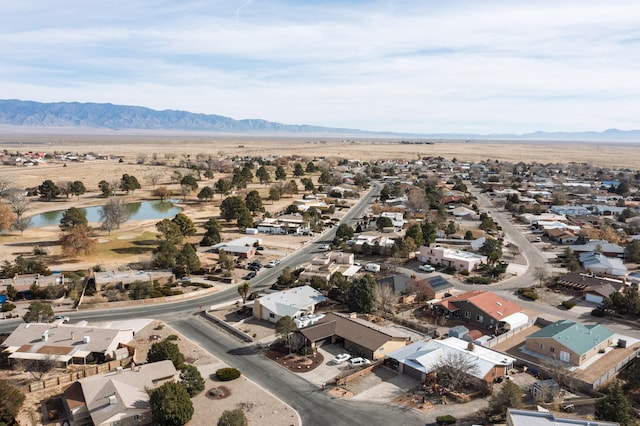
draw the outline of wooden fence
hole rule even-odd
[[[63,374],[43,380],[30,383],[25,387],[25,391],[30,392],[34,392],[62,385],[71,383],[83,378],[115,370],[119,367],[123,367],[128,366],[131,362],[133,358],[129,357],[121,360],[114,360],[106,363],[88,366],[80,370],[75,371]]]

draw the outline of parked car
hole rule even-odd
[[[256,250],[261,251],[265,250],[266,249],[262,246],[258,246],[257,245]]]
[[[374,263],[369,263],[365,265],[365,270],[370,272],[374,272],[375,273],[380,272],[381,268],[382,267],[378,264]]]
[[[258,271],[263,267],[259,264],[249,264],[246,268],[252,271]]]
[[[245,280],[249,280],[255,277],[256,276],[256,272],[254,271],[252,271],[248,273],[241,279]]]
[[[265,266],[265,267],[270,268],[272,268],[278,265],[281,262],[278,260],[270,260]]]
[[[432,266],[428,264],[424,264],[424,265],[419,266],[419,270],[430,273],[435,271],[435,268]]]
[[[58,315],[54,318],[57,320],[61,320],[63,324],[64,323],[68,323],[70,321],[70,317],[66,316]]]
[[[542,241],[541,237],[536,237],[534,240],[534,242],[540,242]]]
[[[351,357],[351,355],[346,353],[340,353],[342,354],[338,354],[332,359],[332,363],[337,365],[350,359]]]
[[[320,246],[320,250],[325,251],[330,250],[330,245],[328,244],[324,244]]]
[[[353,367],[361,366],[370,364],[371,363],[368,359],[360,357],[356,357],[358,358],[354,358],[350,359],[350,366]]]

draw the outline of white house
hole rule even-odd
[[[327,299],[321,293],[309,286],[301,286],[263,296],[255,300],[253,310],[254,317],[275,323],[282,317],[287,316],[294,318],[313,314],[317,304]]]
[[[420,380],[424,380],[427,374],[434,372],[441,365],[451,358],[461,356],[472,360],[477,367],[471,374],[475,377],[490,383],[496,379],[507,375],[516,359],[495,351],[455,337],[450,337],[443,340],[420,341],[412,344],[388,354],[387,357],[395,360],[397,367],[398,371]]]
[[[453,268],[459,271],[466,271],[470,272],[475,269],[480,265],[487,262],[487,257],[479,254],[464,251],[445,248],[439,246],[433,247],[425,246],[421,246],[419,254],[421,262],[427,262],[434,265],[440,265]]]

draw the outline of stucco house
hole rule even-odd
[[[10,364],[14,360],[36,360],[51,361],[62,367],[72,364],[85,364],[89,362],[103,362],[110,359],[126,358],[129,354],[126,348],[121,348],[121,344],[125,344],[133,340],[133,328],[124,330],[66,324],[56,323],[21,323],[2,344],[3,352],[7,353]]]
[[[525,344],[526,349],[546,357],[562,361],[574,365],[579,366],[595,355],[601,350],[613,345],[615,340],[613,332],[601,324],[585,325],[567,320],[559,320],[526,337]]]
[[[601,253],[597,252],[587,252],[579,254],[578,258],[583,267],[588,271],[599,274],[609,275],[619,277],[626,277],[628,270],[620,258],[612,257],[608,257]]]
[[[242,237],[226,242],[222,242],[213,246],[207,251],[217,253],[221,251],[231,254],[240,258],[251,258],[256,255],[256,250],[255,246],[262,244],[262,239],[250,237]]]
[[[405,346],[410,342],[410,337],[394,328],[382,327],[365,320],[358,318],[355,314],[347,315],[335,313],[329,313],[316,324],[299,330],[306,340],[308,346],[314,348],[323,344],[343,342],[345,349],[349,351],[355,356],[362,356],[371,360],[382,360],[386,354]]]
[[[450,337],[443,340],[437,340],[419,341],[388,354],[385,364],[403,374],[424,381],[428,374],[433,372],[450,358],[456,358],[460,356],[470,359],[478,368],[472,372],[473,376],[488,383],[493,383],[497,378],[507,376],[516,359],[501,353],[455,337]]]
[[[487,257],[479,254],[437,246],[433,247],[425,246],[421,246],[419,253],[420,260],[423,262],[427,262],[433,265],[439,265],[447,267],[451,267],[459,271],[465,271],[470,272],[476,269],[481,264],[487,263]]]
[[[154,424],[150,404],[149,390],[156,388],[167,382],[177,380],[177,372],[171,360],[166,360],[157,362],[114,371],[106,374],[92,376],[78,380],[65,390],[63,397],[63,403],[71,426],[91,424],[98,426],[125,425],[145,425]]]
[[[281,318],[285,316],[296,318],[314,313],[316,305],[326,300],[326,297],[316,290],[309,286],[301,286],[265,295],[255,300],[253,306],[253,317],[275,323]]]

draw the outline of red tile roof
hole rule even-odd
[[[435,304],[445,307],[448,311],[454,311],[458,310],[458,304],[465,302],[471,303],[486,314],[497,321],[502,321],[504,318],[516,313],[524,311],[520,306],[512,302],[506,300],[498,296],[492,292],[486,291],[476,290],[460,294],[460,295],[445,299]]]

